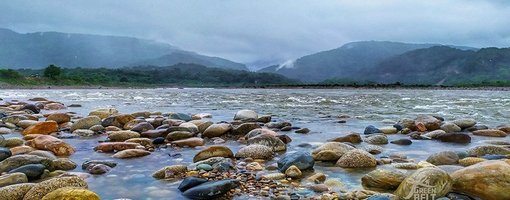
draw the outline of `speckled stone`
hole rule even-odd
[[[23,199],[25,195],[30,189],[36,185],[35,183],[21,183],[19,184],[11,185],[3,187],[0,188],[0,199],[17,200],[23,200]]]
[[[65,199],[74,200],[99,200],[100,198],[97,194],[91,191],[84,188],[76,187],[65,187],[53,191],[49,193],[42,198],[42,200],[67,200]]]
[[[88,188],[88,186],[86,182],[82,179],[76,176],[71,176],[67,177],[60,177],[54,178],[38,183],[27,192],[24,198],[24,200],[38,200],[42,199],[45,195],[60,188],[67,187],[73,187]]]

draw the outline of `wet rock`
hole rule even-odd
[[[27,143],[28,145],[37,149],[43,150],[47,150],[52,152],[57,156],[69,156],[75,152],[75,149],[70,145],[59,139],[49,135],[40,135],[33,139],[28,141]]]
[[[369,153],[363,150],[358,149],[354,149],[347,152],[337,161],[336,165],[345,168],[358,168],[375,167],[377,164],[375,157]]]
[[[432,116],[428,115],[418,115],[416,119],[415,120],[415,125],[418,126],[420,125],[418,124],[423,124],[427,130],[431,131],[439,129],[442,122],[438,119]]]
[[[191,147],[202,146],[206,143],[205,142],[202,138],[195,137],[191,137],[193,138],[181,139],[183,140],[172,141],[171,144],[181,147]]]
[[[26,154],[31,155],[35,155],[47,158],[53,161],[54,160],[58,159],[57,158],[51,151],[39,150],[36,150],[32,151]]]
[[[380,145],[383,144],[388,144],[388,140],[386,136],[384,135],[372,135],[374,136],[370,136],[366,138],[365,139],[364,141],[370,144]]]
[[[100,200],[100,197],[95,193],[91,191],[84,188],[74,187],[65,187],[53,191],[49,193],[42,198],[42,200],[48,200],[63,199],[84,200]]]
[[[112,157],[114,158],[118,158],[123,159],[141,157],[146,156],[150,154],[150,152],[142,149],[128,149],[115,153]]]
[[[452,151],[444,151],[442,152],[434,153],[427,158],[427,162],[428,162],[434,165],[453,165],[458,163],[459,159],[459,157],[456,152]]]
[[[141,133],[140,135],[141,137],[152,138],[156,138],[161,137],[165,134],[169,134],[168,133],[166,129],[158,129],[154,130],[149,130]]]
[[[476,123],[477,122],[473,119],[460,119],[452,121],[452,123],[456,124],[456,125],[462,129],[468,128],[474,126]]]
[[[33,151],[37,149],[35,149],[29,146],[17,146],[15,147],[10,148],[10,153],[11,151],[12,155],[16,155],[25,154]]]
[[[268,129],[259,128],[257,129],[252,130],[245,135],[245,139],[247,140],[253,137],[260,135],[270,135],[277,136],[277,133],[273,131]]]
[[[217,157],[212,157],[195,163],[194,163],[188,166],[188,169],[196,169],[197,166],[201,164],[207,164],[213,167],[213,169],[218,171],[220,172],[224,172],[229,171],[229,170],[234,168],[232,159],[231,158]]]
[[[462,133],[445,133],[447,134],[442,134],[437,136],[436,139],[440,140],[442,142],[448,142],[455,143],[466,144],[471,142],[471,138],[469,135]]]
[[[302,175],[302,173],[300,169],[294,165],[291,166],[285,170],[285,174],[287,177],[294,178],[300,178]]]
[[[509,145],[510,147],[510,141],[496,140],[484,140],[483,143],[494,145]]]
[[[316,173],[306,179],[309,180],[310,182],[319,183],[323,183],[326,179],[326,175],[322,173],[318,172],[320,173]]]
[[[257,120],[258,119],[258,115],[255,111],[251,110],[241,110],[237,112],[234,117],[234,120],[248,121],[252,122]]]
[[[94,136],[95,132],[94,134],[94,131],[87,129],[76,129],[78,130],[74,130],[72,133],[81,137],[90,137]]]
[[[0,147],[0,161],[2,161],[11,156],[12,156],[12,154],[10,150],[9,149]]]
[[[141,145],[137,143],[125,142],[105,142],[99,144],[95,147],[94,148],[95,151],[108,152],[120,151],[128,149],[135,149]]]
[[[280,129],[287,126],[291,126],[293,125],[289,122],[282,121],[284,122],[270,122],[265,124],[267,128],[272,129]]]
[[[9,171],[9,174],[17,173],[21,173],[25,174],[29,181],[30,180],[36,180],[40,178],[46,168],[47,167],[41,164],[27,164]]]
[[[294,165],[303,171],[304,170],[313,169],[315,162],[312,156],[307,152],[297,152],[293,153],[287,154],[280,158],[277,162],[278,167],[281,172],[285,172],[290,166]]]
[[[481,157],[484,159],[491,160],[509,159],[510,157],[510,155],[485,155]]]
[[[216,157],[223,157],[230,158],[234,157],[234,154],[233,153],[228,147],[224,146],[210,146],[205,149],[202,150],[195,155],[193,159],[193,162],[196,162],[207,159],[207,158]]]
[[[247,142],[249,145],[256,144],[267,146],[271,148],[273,152],[274,151],[276,152],[279,151],[285,151],[286,149],[286,144],[278,138],[272,135],[266,134],[260,134],[262,135],[258,135],[247,140]]]
[[[24,129],[28,128],[29,127],[38,123],[40,122],[33,120],[21,120],[16,124],[19,128],[20,127]]]
[[[245,135],[251,131],[258,128],[261,128],[259,124],[257,123],[251,122],[249,123],[244,123],[237,126],[234,126],[232,130],[232,133],[236,135]]]
[[[453,190],[459,192],[478,197],[482,199],[510,199],[510,194],[507,189],[510,188],[510,177],[508,176],[510,173],[510,164],[502,161],[485,161],[459,170],[453,173],[451,176],[453,180]]]
[[[306,134],[310,132],[310,129],[306,128],[302,128],[295,131],[295,133],[297,133]]]
[[[187,166],[183,165],[170,165],[172,166],[167,166],[160,169],[153,173],[152,176],[153,177],[156,179],[164,179],[169,178],[180,177],[184,176],[187,171]]]
[[[286,126],[282,128],[281,127],[280,131],[291,131],[292,129],[292,127],[290,126]]]
[[[118,114],[120,115],[111,116],[106,118],[102,120],[101,125],[104,127],[112,126],[120,128],[123,128],[124,125],[131,121],[135,119],[135,117],[129,114]]]
[[[166,136],[166,140],[171,141],[181,140],[193,137],[194,135],[193,133],[186,131],[175,131],[168,133],[168,135]]]
[[[336,161],[341,157],[347,152],[351,150],[356,149],[355,148],[349,145],[343,143],[337,142],[329,142],[320,146],[312,151],[312,155],[314,159],[314,160],[321,161]]]
[[[75,169],[77,166],[77,164],[71,160],[67,158],[59,158],[52,161],[54,169],[57,170],[64,170],[66,171]]]
[[[318,193],[321,193],[329,191],[329,189],[327,185],[323,184],[315,184],[313,185],[312,185],[309,187],[310,189],[311,190]]]
[[[21,121],[23,120],[27,120],[29,119],[25,116],[21,115],[9,115],[11,116],[4,117],[2,118],[2,122],[6,123],[17,124]]]
[[[170,119],[174,119],[186,121],[191,121],[192,119],[193,118],[189,115],[182,113],[170,113],[168,117]]]
[[[464,167],[457,165],[439,165],[441,166],[436,166],[439,168],[445,171],[449,174],[451,175],[452,173],[456,171],[464,168]]]
[[[88,173],[98,175],[108,173],[113,168],[107,165],[101,164],[92,164],[94,165],[89,165],[86,169],[86,170]]]
[[[207,128],[203,133],[203,136],[206,137],[210,138],[214,137],[218,137],[223,135],[230,131],[232,128],[233,127],[229,124],[213,124]]]
[[[115,142],[122,142],[132,138],[136,138],[140,137],[140,134],[138,132],[130,131],[108,131],[107,133],[110,140],[110,141]]]
[[[469,127],[464,129],[464,131],[468,131],[471,132],[479,130],[484,130],[489,129],[489,127],[485,125],[474,125],[476,126]]]
[[[487,145],[483,145],[481,146],[477,146],[469,149],[468,152],[469,155],[478,156],[478,157],[481,156],[493,154],[498,154],[505,155],[510,154],[510,149],[498,146]]]
[[[378,128],[382,133],[387,134],[394,134],[398,132],[397,128],[396,128],[392,126],[390,127],[384,127]]]
[[[0,135],[7,134],[13,133],[12,132],[12,130],[8,128],[2,127],[0,127]]]
[[[471,132],[475,135],[481,136],[498,137],[506,137],[507,135],[507,133],[503,131],[494,129],[488,129],[486,130],[478,130]]]
[[[0,188],[5,186],[28,182],[28,178],[27,177],[24,173],[18,172],[12,172],[14,173],[5,174],[0,176]]]
[[[468,166],[476,164],[487,160],[483,158],[473,157],[467,157],[459,160],[459,164],[463,166]]]
[[[222,196],[228,192],[232,189],[237,188],[239,185],[239,180],[225,179],[224,180],[207,182],[191,188],[187,190],[182,195],[190,199],[205,200],[211,199]]]
[[[265,159],[264,160],[272,159],[273,155],[273,151],[270,147],[263,145],[255,144],[251,144],[253,145],[249,145],[242,148],[236,153],[235,157],[242,158]]]
[[[32,125],[24,130],[23,130],[22,134],[24,135],[35,134],[44,134],[46,135],[58,131],[58,125],[56,122],[52,121],[46,121],[44,122],[39,122],[33,125]]]
[[[133,127],[132,126],[131,131],[134,131],[139,133],[144,132],[149,130],[153,130],[154,128],[151,123],[146,122],[142,122],[140,123],[139,123]]]
[[[88,129],[93,126],[96,125],[101,125],[101,118],[100,118],[96,116],[90,116],[88,117],[82,118],[73,123],[73,124],[71,127],[71,131],[73,131],[77,129]]]
[[[213,124],[214,124],[214,123],[210,121],[207,121],[203,122],[195,125],[198,127],[198,131],[201,133],[203,133],[207,128]]]
[[[451,190],[453,182],[449,175],[444,171],[437,168],[430,167],[428,168],[422,168],[418,170],[411,175],[404,179],[394,194],[400,199],[409,200],[414,200],[416,196],[425,199],[433,199],[444,196]]]
[[[266,123],[267,123],[271,122],[271,118],[273,118],[269,115],[262,115],[264,116],[260,116],[257,120],[257,122]]]
[[[329,141],[336,142],[347,142],[355,144],[361,143],[362,141],[360,134],[356,133],[351,133],[345,136],[334,138],[329,140]]]
[[[179,127],[184,127],[189,129],[191,131],[189,132],[195,133],[193,134],[199,133],[199,129],[198,126],[193,123],[187,122],[180,124]]]
[[[198,170],[210,171],[214,168],[210,165],[208,164],[201,164],[197,165],[196,169],[197,167],[197,171]]]
[[[71,176],[67,177],[58,177],[54,178],[38,183],[29,190],[24,197],[24,200],[39,200],[49,193],[56,190],[60,188],[69,187],[74,187],[87,188],[88,186],[86,182],[82,179],[76,176]]]
[[[71,121],[71,117],[68,114],[64,113],[54,113],[49,115],[48,116],[46,120],[47,121],[54,121],[59,124],[69,122]]]
[[[23,198],[28,191],[36,184],[34,183],[20,183],[18,184],[10,185],[8,186],[0,187],[0,199],[17,200],[23,200]]]
[[[116,167],[117,163],[112,160],[88,160],[84,162],[81,167],[82,167],[83,171],[84,170],[90,167],[90,166],[102,164],[112,168]]]
[[[460,127],[453,123],[443,123],[445,124],[441,125],[440,129],[448,133],[459,132],[462,130]]]
[[[186,177],[180,184],[178,187],[178,189],[182,192],[184,192],[189,189],[193,187],[197,186],[206,182],[208,181],[205,179],[194,177]]]
[[[139,145],[146,147],[150,147],[152,146],[152,142],[153,142],[151,139],[147,138],[132,138],[127,140],[124,142],[129,142],[141,144]]]
[[[118,110],[114,108],[102,108],[94,110],[89,113],[89,116],[96,116],[102,119],[104,119],[110,116],[118,114]]]
[[[276,137],[281,140],[284,144],[288,144],[293,141],[292,140],[288,135],[281,134],[283,135],[277,135]]]
[[[364,144],[358,148],[360,149],[370,153],[371,154],[375,155],[378,154],[382,153],[384,150],[384,148],[380,146],[369,144]]]
[[[366,127],[364,131],[364,134],[367,134],[365,135],[370,134],[381,133],[383,132],[374,126],[372,125],[370,125]]]
[[[36,105],[32,104],[26,104],[22,106],[19,110],[29,110],[34,113],[36,114],[40,113],[40,110]]]
[[[405,174],[397,170],[379,169],[372,171],[362,177],[361,180],[362,186],[366,189],[383,192],[396,190],[404,179],[407,178]]]
[[[402,145],[411,145],[412,143],[412,141],[408,139],[400,139],[396,140],[390,142],[393,144]]]
[[[5,143],[2,145],[9,148],[11,147],[20,146],[24,144],[24,141],[20,138],[8,138],[6,139],[5,139],[3,143]]]

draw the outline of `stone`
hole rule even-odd
[[[8,186],[0,187],[0,199],[17,200],[23,200],[23,199],[25,195],[35,184],[36,183],[20,183],[18,184],[10,185]]]
[[[187,190],[183,193],[183,197],[184,196],[191,199],[204,200],[213,199],[222,196],[228,192],[232,189],[239,187],[240,184],[238,180],[232,179],[223,179],[225,180],[214,181],[210,181],[191,188]]]
[[[471,132],[479,130],[484,130],[489,129],[489,127],[485,125],[477,125],[470,127],[469,127],[462,130]]]
[[[472,165],[485,161],[487,160],[483,158],[473,157],[467,157],[459,160],[459,164],[466,167]]]
[[[206,121],[197,125],[198,129],[199,132],[202,133],[210,126],[215,123],[211,122],[212,121]]]
[[[295,131],[295,133],[297,133],[306,134],[310,132],[310,129],[306,128],[302,128]]]
[[[59,124],[60,124],[72,121],[71,120],[71,116],[65,113],[54,113],[47,116],[46,121],[54,121]]]
[[[361,178],[361,182],[362,186],[366,189],[383,192],[387,192],[388,191],[392,192],[397,189],[402,182],[406,177],[406,175],[400,171],[396,170],[377,169],[372,171],[365,175]]]
[[[241,148],[236,154],[235,157],[240,158],[247,158],[270,160],[273,156],[273,151],[270,147],[263,145],[256,144],[252,144]]]
[[[187,190],[191,188],[207,182],[207,180],[205,179],[194,177],[186,177],[180,184],[178,187],[179,191],[184,192]]]
[[[3,146],[10,148],[13,147],[20,146],[24,144],[24,141],[20,138],[8,138],[4,140],[4,142]]]
[[[11,116],[7,116],[2,118],[2,122],[7,123],[5,124],[9,123],[18,125],[17,124],[21,121],[23,120],[27,120],[29,119],[25,116],[21,115],[9,115]],[[32,119],[31,121],[33,121]]]
[[[156,179],[161,179],[179,177],[184,176],[188,170],[186,165],[172,165],[171,166],[167,166],[160,169],[153,173],[152,176],[153,177]]]
[[[426,161],[434,165],[451,165],[458,164],[459,158],[458,154],[456,152],[452,151],[441,151],[443,152],[438,152],[433,154],[428,157]]]
[[[154,128],[150,123],[146,122],[142,122],[135,125],[135,126],[131,128],[131,131],[134,131],[139,133],[144,132],[149,130],[153,130]]]
[[[54,102],[53,103],[49,103],[44,105],[44,109],[47,110],[61,110],[66,108],[65,105],[61,104],[63,103]]]
[[[34,113],[36,114],[40,113],[40,110],[36,105],[32,104],[26,104],[22,106],[19,110],[29,110]]]
[[[90,167],[90,166],[102,164],[112,168],[116,167],[117,163],[112,160],[87,160],[82,164],[81,168],[84,170]]]
[[[78,120],[73,123],[71,127],[71,131],[73,131],[77,129],[88,129],[93,126],[96,125],[101,125],[101,118],[100,118],[96,116],[88,116],[90,117],[85,117]]]
[[[131,131],[108,131],[107,133],[110,140],[110,141],[115,142],[122,142],[132,138],[139,138],[140,136],[141,135],[137,132]]]
[[[0,147],[0,161],[2,161],[11,156],[12,156],[12,154],[10,150],[6,148]]]
[[[65,187],[53,191],[45,195],[42,199],[43,200],[64,200],[68,199],[77,200],[100,200],[100,197],[95,193],[87,189],[78,187]]]
[[[75,169],[77,166],[77,164],[71,160],[67,158],[58,158],[54,160],[52,160],[53,166],[55,170],[63,170],[67,171]]]
[[[398,131],[398,129],[392,126],[390,127],[384,127],[378,128],[382,133],[387,134],[396,134]]]
[[[91,127],[88,129],[96,133],[101,132],[103,132],[105,129],[106,128],[101,125],[95,125]]]
[[[325,192],[329,191],[329,189],[327,185],[323,184],[313,184],[315,185],[311,185],[309,188],[313,191],[319,193]]]
[[[318,147],[312,151],[312,155],[314,159],[314,160],[321,161],[336,161],[347,152],[351,150],[356,149],[355,148],[349,145],[343,143],[337,142],[328,142]]]
[[[26,175],[26,178],[28,178],[28,180],[36,180],[40,178],[46,168],[46,166],[41,164],[27,164],[9,171],[9,174],[18,173],[22,173]]]
[[[208,164],[200,164],[195,167],[199,170],[210,171],[214,168],[210,165]]]
[[[279,172],[277,173],[271,173],[263,175],[260,177],[268,180],[281,180],[286,178],[286,175],[283,173],[279,173]]]
[[[5,174],[0,176],[0,188],[10,185],[12,185],[22,183],[26,183],[28,182],[28,178],[27,177],[24,173],[19,172],[15,172],[13,173]]]
[[[168,117],[170,119],[175,119],[185,121],[191,121],[192,119],[193,118],[189,115],[182,113],[170,113]]]
[[[389,143],[400,145],[411,145],[412,143],[412,141],[408,139],[397,139],[399,140],[394,140]]]
[[[245,135],[245,139],[247,140],[253,137],[260,135],[270,135],[277,136],[277,133],[273,131],[268,129],[259,128],[257,129],[252,130]]]
[[[168,133],[166,129],[157,129],[153,130],[149,130],[141,133],[140,136],[140,137],[151,138],[156,138],[161,137],[165,134],[169,134]]]
[[[510,149],[499,146],[487,145],[483,145],[481,146],[477,146],[469,149],[468,151],[468,155],[476,156],[480,157],[481,156],[493,154],[497,154],[504,155],[510,154]]]
[[[0,135],[7,134],[13,133],[12,132],[12,130],[8,128],[4,127],[0,127]]]
[[[191,147],[202,146],[206,143],[205,142],[202,138],[196,137],[192,137],[190,138],[174,141],[172,141],[171,144],[181,147]]]
[[[210,138],[214,137],[218,137],[223,135],[230,131],[232,128],[233,127],[229,124],[212,124],[203,132],[203,136],[206,137]]]
[[[207,164],[212,166],[214,170],[216,170],[220,172],[225,172],[231,170],[229,169],[234,169],[233,162],[231,158],[217,157],[212,157],[195,163],[194,163],[188,166],[188,169],[196,169],[196,166],[200,164]]]
[[[440,129],[446,132],[446,133],[459,132],[462,130],[460,127],[453,123],[449,123],[450,122],[446,123],[443,123],[445,124],[441,125]]]
[[[258,123],[252,122],[248,122],[250,123],[243,123],[237,126],[234,126],[232,130],[232,133],[235,135],[245,135],[250,132],[250,131],[261,127]]]
[[[508,162],[500,161],[485,161],[453,172],[451,176],[453,180],[453,190],[459,192],[478,197],[482,199],[510,199],[510,193],[507,191],[510,187],[510,165]]]
[[[489,129],[485,130],[477,130],[472,132],[474,136],[475,135],[481,136],[498,137],[506,137],[508,134],[505,132],[500,130],[494,129]]]
[[[37,149],[50,151],[57,156],[69,156],[75,153],[75,149],[72,146],[57,138],[49,135],[40,135],[33,139],[28,141],[27,142],[28,145]]]
[[[383,135],[372,135],[374,136],[370,136],[366,138],[365,139],[364,141],[370,144],[380,145],[384,144],[388,144],[388,141],[387,136]]]
[[[18,146],[10,148],[10,151],[12,155],[16,155],[25,154],[33,151],[37,149],[35,149],[29,146]]]
[[[452,121],[452,123],[456,124],[456,125],[462,129],[468,128],[474,126],[475,126],[476,122],[474,119],[460,119]]]
[[[152,146],[152,142],[153,142],[151,139],[147,138],[132,138],[127,140],[124,142],[136,143],[140,144],[142,146],[146,147],[150,147]]]
[[[270,122],[265,124],[266,127],[270,129],[280,129],[287,126],[292,126],[292,124],[288,122],[282,121],[284,122]]]
[[[406,178],[404,180],[397,189],[394,194],[399,198],[405,200],[414,200],[416,196],[425,199],[434,199],[445,196],[452,188],[453,181],[451,177],[444,171],[438,168],[430,167],[419,169],[415,172]]]
[[[94,165],[89,165],[86,169],[86,170],[88,173],[98,175],[108,173],[110,170],[111,172],[112,167],[109,166],[104,164],[92,164]]]
[[[271,122],[272,116],[270,115],[262,115],[264,116],[259,116],[259,119],[258,117],[257,122],[263,123],[267,123]]]
[[[258,119],[258,115],[255,111],[251,110],[241,110],[237,112],[234,117],[234,120],[247,121],[256,121]]]
[[[444,134],[439,135],[435,138],[443,142],[448,142],[453,143],[466,144],[471,142],[471,138],[469,135],[462,133],[446,133]]]
[[[438,119],[432,116],[428,115],[418,115],[416,119],[415,120],[415,125],[418,126],[419,124],[423,124],[427,130],[431,131],[439,129],[442,122]]]
[[[49,169],[53,168],[51,160],[47,158],[34,155],[16,155],[8,158],[0,162],[0,173],[3,172],[7,172],[13,169],[29,164],[42,164],[44,165]]]
[[[294,165],[300,169],[301,171],[306,170],[313,169],[315,162],[313,158],[310,154],[310,153],[306,152],[298,151],[300,152],[289,153],[285,155],[277,161],[278,169],[279,167],[280,172],[285,172],[290,166]]]
[[[58,125],[56,122],[52,121],[46,121],[44,122],[39,122],[35,124],[28,127],[29,128],[24,129],[22,133],[23,135],[36,134],[42,134],[47,135],[51,133],[59,131],[58,130]]]
[[[174,141],[179,140],[190,138],[194,136],[194,134],[190,132],[186,131],[175,131],[168,133],[168,135],[166,136],[166,140],[170,141]]]
[[[150,155],[150,152],[142,149],[127,149],[118,152],[111,156],[114,158],[118,158],[123,159],[132,158],[141,157],[145,156]]]
[[[187,122],[180,124],[179,127],[185,127],[189,129],[191,131],[189,132],[195,133],[193,134],[199,133],[199,129],[198,126],[193,123]]]
[[[233,153],[228,147],[224,146],[218,146],[214,145],[216,146],[210,146],[205,149],[204,149],[199,152],[194,156],[193,161],[194,163],[199,161],[207,159],[213,157],[223,157],[230,158],[234,157],[234,154]]]
[[[381,133],[383,132],[374,126],[372,125],[370,125],[366,127],[364,131],[364,134],[367,134],[365,135],[370,134]]]
[[[336,165],[345,168],[360,168],[375,167],[377,164],[375,157],[369,153],[363,150],[358,149],[354,149],[347,152],[337,161]]]
[[[497,155],[485,155],[481,157],[488,160],[496,160],[505,159],[509,159],[510,157],[510,155],[499,155],[495,154]]]
[[[362,140],[360,134],[356,133],[351,133],[345,136],[334,138],[329,140],[329,141],[336,142],[347,142],[355,144],[358,144],[362,142]]]
[[[300,178],[302,175],[302,173],[300,169],[294,165],[290,166],[285,172],[285,174],[287,177],[294,178]]]
[[[326,179],[326,175],[322,173],[318,172],[307,178],[307,180],[318,184],[319,183],[323,183]]]
[[[273,152],[284,151],[286,150],[286,145],[283,141],[276,137],[272,135],[266,134],[262,134],[249,138],[246,142],[250,145],[257,144],[267,146],[271,148]]]
[[[95,132],[94,134],[94,131],[87,129],[77,129],[72,132],[72,133],[81,137],[89,137],[94,136]]]
[[[60,188],[69,187],[74,187],[87,188],[88,186],[86,182],[82,179],[77,176],[69,176],[67,177],[58,177],[54,178],[38,183],[29,190],[24,197],[24,200],[39,200],[41,199],[49,193],[54,191]]]
[[[135,149],[141,145],[137,143],[125,142],[105,142],[98,144],[94,149],[95,151],[108,152],[120,151],[128,149]]]
[[[89,113],[89,116],[96,116],[102,119],[104,119],[108,117],[113,115],[118,114],[118,110],[114,108],[102,108],[94,110]]]

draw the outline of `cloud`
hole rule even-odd
[[[219,0],[170,1],[164,0],[83,0],[71,1],[49,0],[42,1],[24,0],[8,0],[0,2],[0,26],[22,32],[53,31],[132,36],[163,41],[179,47],[209,55],[218,56],[245,63],[269,64],[297,58],[307,54],[338,47],[348,42],[363,40],[383,40],[424,43],[438,43],[473,46],[477,47],[492,46],[505,47],[510,46],[510,29],[507,22],[510,17],[510,4],[503,0],[431,0],[427,1],[411,0],[360,0],[356,1],[340,0],[289,0],[271,1],[267,0],[249,1]]]

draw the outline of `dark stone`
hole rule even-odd
[[[112,168],[116,166],[118,164],[116,163],[112,160],[88,160],[86,161],[82,164],[82,168],[83,170],[87,169],[90,165],[103,164],[108,166]]]
[[[163,129],[167,129],[171,126],[168,124],[163,124],[159,126],[155,129],[158,130]]]
[[[225,179],[227,180],[223,180],[203,183],[197,186],[191,188],[185,191],[183,194],[185,197],[196,200],[208,200],[222,196],[232,189],[236,188],[240,185],[238,180]]]
[[[291,131],[292,129],[292,127],[290,126],[286,126],[282,128],[281,127],[280,131]]]
[[[297,133],[306,134],[310,132],[310,129],[306,128],[302,128],[295,131],[295,133]]]
[[[400,131],[404,128],[399,124],[395,124],[392,126],[398,130],[396,131]]]
[[[82,107],[82,105],[78,104],[71,104],[67,107]]]
[[[0,161],[2,161],[7,158],[11,156],[12,156],[12,154],[10,150],[9,149],[0,147]],[[0,140],[2,139],[1,137]]]
[[[334,138],[329,140],[329,141],[340,142],[347,142],[355,144],[361,143],[362,142],[362,138],[361,138],[360,134],[356,133],[351,133],[345,136]]]
[[[408,139],[400,139],[392,141],[389,143],[400,145],[411,145],[412,143],[412,141]]]
[[[280,139],[280,140],[286,144],[290,143],[292,140],[289,136],[285,135],[277,135],[276,137]]]
[[[165,142],[165,138],[161,137],[157,137],[159,138],[155,138],[152,142],[152,144],[157,145],[164,144]]]
[[[109,172],[112,168],[110,166],[103,164],[91,164],[90,166],[89,164],[86,170],[86,171],[91,174],[103,174]]]
[[[433,117],[441,121],[444,121],[444,118],[440,116],[434,115],[432,115]]]
[[[24,106],[19,109],[22,110],[29,110],[36,114],[40,113],[40,110],[36,105],[32,104],[25,104]]]
[[[455,143],[466,144],[471,142],[471,138],[469,135],[462,133],[448,133],[446,134],[442,134],[437,136],[437,139],[441,141],[442,142],[448,142]]]
[[[189,189],[196,186],[204,183],[208,181],[205,179],[194,177],[188,177],[184,179],[178,187],[178,189],[182,192],[184,192]]]
[[[134,131],[139,133],[144,132],[149,130],[153,130],[154,128],[151,123],[146,122],[143,122],[139,123],[132,128],[131,131]]]
[[[312,145],[308,143],[300,143],[302,144],[298,144],[297,146],[303,148],[312,148]]]
[[[375,127],[376,126],[370,125],[366,127],[364,131],[364,134],[369,134],[382,133],[382,131]]]
[[[169,119],[174,119],[186,121],[191,121],[192,119],[193,118],[189,115],[182,113],[173,113],[168,116]]]
[[[510,156],[503,155],[491,154],[489,155],[485,155],[481,157],[488,160],[495,160],[506,159],[510,157]]]
[[[460,194],[451,192],[449,193],[445,196],[451,200],[476,200],[475,198],[462,194]]]
[[[285,172],[290,166],[294,165],[300,169],[301,170],[313,169],[315,162],[313,158],[310,153],[306,152],[296,152],[291,154],[287,154],[283,157],[277,161],[277,163],[278,167],[281,172]]]
[[[177,131],[184,131],[188,132],[193,133],[193,130],[191,128],[178,126],[172,126],[168,128],[167,131],[169,133]]]
[[[464,129],[464,131],[468,131],[471,132],[479,130],[484,130],[489,129],[489,127],[485,125],[474,125],[476,126],[469,127]]]
[[[145,131],[140,134],[141,137],[152,138],[162,137],[164,135],[168,133],[167,130],[168,129],[156,129],[154,130],[149,130]]]
[[[29,180],[36,180],[40,178],[46,168],[46,166],[41,164],[27,164],[9,171],[9,173],[13,173],[20,172],[25,174]]]
[[[337,121],[337,123],[346,123],[348,121],[344,120],[341,120]]]
[[[410,138],[417,140],[429,140],[432,139],[424,136],[421,136],[421,134],[417,132],[412,132],[409,134]]]

